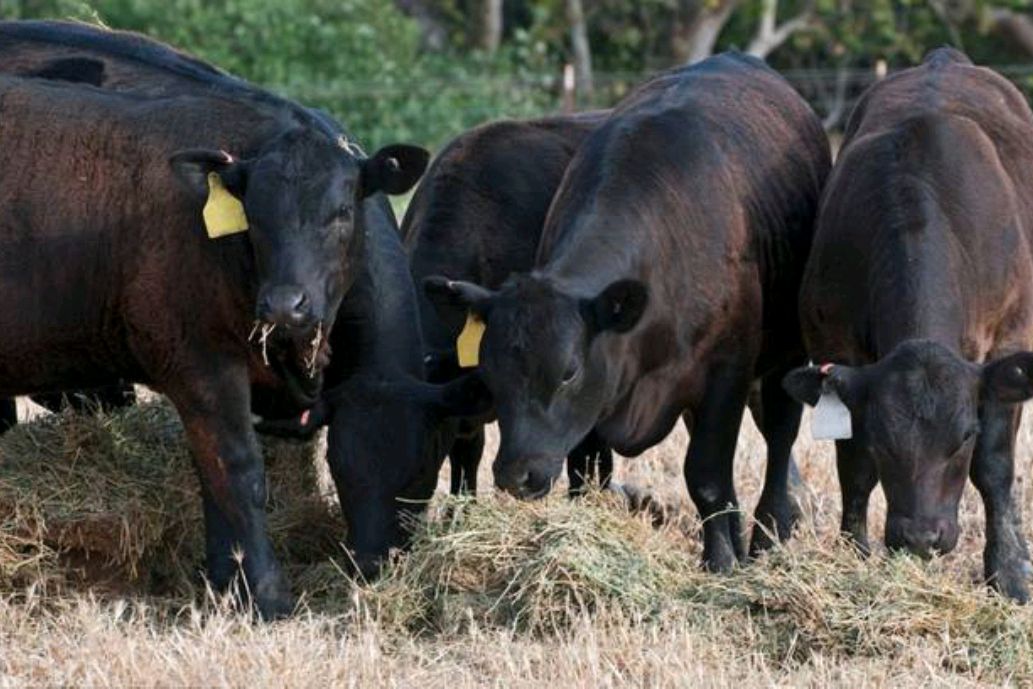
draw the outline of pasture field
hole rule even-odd
[[[52,580],[46,553],[12,542],[9,531],[0,532],[0,685],[179,686],[418,686],[422,687],[603,686],[977,686],[1033,683],[1033,611],[998,600],[981,589],[982,508],[974,490],[965,493],[962,540],[956,553],[930,563],[878,555],[864,563],[837,541],[838,497],[831,446],[811,442],[806,421],[796,451],[807,486],[799,535],[789,546],[729,577],[698,572],[698,523],[680,476],[687,435],[681,430],[640,458],[619,461],[618,481],[652,493],[669,509],[667,524],[656,530],[645,515],[630,515],[613,496],[598,495],[570,504],[558,489],[548,501],[528,505],[492,495],[488,487],[477,504],[435,505],[433,522],[422,530],[413,556],[399,559],[380,583],[354,585],[327,558],[334,550],[316,535],[333,523],[332,511],[283,512],[274,504],[272,529],[296,544],[285,546],[294,584],[307,590],[301,613],[287,621],[260,625],[192,585],[155,590],[120,584],[114,574],[91,586]],[[0,441],[0,504],[10,500],[11,462],[53,454],[53,463],[75,462],[66,472],[83,471],[103,453],[167,451],[173,470],[159,479],[173,497],[154,518],[133,501],[148,500],[146,489],[127,493],[124,524],[110,524],[106,537],[122,548],[146,516],[177,533],[200,527],[188,486],[192,477],[174,434],[176,421],[165,405],[149,403],[142,410],[109,417],[42,419]],[[737,455],[737,483],[744,506],[753,509],[763,474],[763,441],[747,417]],[[156,545],[152,563],[141,545],[139,567],[191,569],[189,534],[183,532],[176,546]],[[100,499],[96,491],[125,489],[109,466],[88,488],[63,487],[70,505]],[[322,452],[275,445],[271,451],[276,464],[310,462]],[[1028,479],[1032,428],[1026,423],[1019,448],[1024,506],[1029,504]],[[290,490],[332,496],[323,471],[321,489],[295,479]],[[873,534],[881,535],[884,507],[879,494],[873,507]],[[25,518],[5,511],[3,528],[24,526]],[[482,486],[491,486],[489,460],[482,463]],[[272,473],[274,501],[283,474]]]

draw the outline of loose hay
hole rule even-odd
[[[419,531],[412,554],[396,563],[384,579],[363,590],[361,600],[374,621],[397,632],[453,636],[474,628],[504,628],[543,638],[574,629],[592,615],[598,625],[680,625],[717,631],[736,647],[747,647],[775,662],[803,663],[817,657],[904,657],[918,644],[938,650],[942,666],[992,680],[1033,678],[1033,612],[991,594],[944,566],[944,560],[926,563],[907,557],[860,559],[849,545],[824,542],[812,533],[803,533],[795,542],[726,577],[700,571],[696,541],[673,528],[655,530],[645,516],[630,516],[613,496],[596,494],[574,503],[558,498],[527,505],[504,499],[450,505],[451,518],[425,524]]]
[[[6,588],[31,584],[49,589],[82,580],[118,591],[130,590],[183,595],[198,584],[197,574],[203,559],[203,528],[198,483],[176,414],[166,402],[151,402],[132,406],[109,415],[63,413],[18,426],[0,439],[0,584]],[[318,494],[312,447],[267,441],[266,450],[270,500],[270,529],[277,547],[294,562],[306,562],[315,557],[325,557],[344,536],[343,525],[332,506]]]
[[[344,532],[335,508],[317,491],[311,447],[266,442],[271,489],[270,528],[294,584],[324,634],[349,636],[373,629],[387,652],[416,643],[443,648],[476,647],[485,636],[547,646],[580,634],[629,639],[684,638],[713,640],[706,650],[714,667],[726,660],[793,672],[822,667],[921,663],[954,676],[990,683],[1033,681],[1033,611],[990,595],[953,556],[927,563],[904,557],[862,559],[809,522],[789,545],[726,577],[699,570],[698,522],[684,514],[663,529],[654,528],[648,515],[635,516],[613,495],[595,493],[573,503],[560,496],[529,504],[502,497],[483,497],[477,501],[439,501],[428,520],[416,525],[413,552],[395,558],[380,581],[357,585],[343,573],[345,558],[337,545]],[[10,591],[44,624],[57,624],[61,601],[75,600],[75,591],[97,591],[97,579],[138,607],[155,611],[150,634],[175,636],[199,616],[184,594],[197,592],[203,530],[197,487],[174,413],[166,404],[152,402],[106,416],[64,414],[21,427],[0,441],[0,592],[0,607],[16,605]],[[219,619],[227,614],[214,605],[204,613]],[[56,607],[40,606],[40,590]]]

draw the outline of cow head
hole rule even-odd
[[[567,293],[547,279],[531,275],[511,279],[496,293],[471,284],[438,277],[428,278],[423,285],[429,298],[441,307],[463,306],[487,324],[480,344],[478,373],[493,399],[500,427],[501,443],[493,468],[496,485],[516,496],[532,498],[545,495],[562,470],[565,457],[597,423],[617,382],[596,340],[628,332],[637,324],[647,305],[647,287],[636,280],[617,280],[597,294],[584,296]]]
[[[454,417],[488,411],[482,385],[476,376],[467,374],[445,385],[433,385],[412,378],[398,377],[385,379],[362,375],[354,377],[325,395],[334,419],[329,428],[327,458],[348,526],[346,545],[355,568],[365,577],[374,576],[391,549],[406,547],[410,528],[424,511],[436,487],[438,473],[455,433]]]
[[[934,552],[947,553],[955,547],[959,533],[957,518],[961,496],[980,432],[980,406],[987,402],[1014,404],[1033,397],[1033,353],[1023,352],[982,365],[972,364],[940,344],[922,340],[909,340],[897,346],[890,354],[874,364],[862,366],[803,367],[789,373],[783,385],[796,400],[814,406],[823,390],[833,390],[851,412],[854,443],[874,461],[888,505],[885,541],[890,549],[906,549],[925,558]]]
[[[211,173],[215,173],[225,189],[243,204],[257,268],[256,320],[275,345],[292,353],[281,362],[280,372],[295,380],[311,379],[329,361],[325,335],[330,329],[341,299],[357,275],[363,251],[362,200],[378,192],[395,194],[407,191],[416,182],[426,166],[428,155],[422,148],[400,145],[388,146],[368,158],[357,157],[345,142],[339,145],[319,130],[298,127],[273,138],[246,160],[219,150],[188,150],[175,153],[169,161],[178,178],[201,200],[208,199]]]

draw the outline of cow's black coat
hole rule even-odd
[[[725,53],[694,66],[666,72],[634,91],[582,145],[569,166],[549,212],[534,271],[507,280],[498,292],[442,278],[425,281],[426,290],[442,305],[465,304],[488,323],[481,347],[480,375],[495,398],[502,442],[493,468],[497,485],[521,496],[545,494],[561,468],[563,458],[591,428],[622,454],[635,455],[663,439],[682,414],[693,433],[684,471],[692,496],[704,517],[704,562],[713,569],[726,570],[743,554],[732,477],[732,461],[742,413],[753,379],[763,378],[763,430],[769,446],[768,477],[757,516],[785,537],[792,518],[786,488],[791,447],[801,408],[780,389],[782,374],[804,357],[796,315],[797,292],[809,246],[819,193],[829,167],[828,143],[815,114],[781,77],[756,59]],[[768,544],[757,530],[756,547]]]
[[[522,121],[503,120],[478,127],[450,141],[431,164],[407,210],[401,226],[415,282],[439,274],[496,288],[512,273],[531,270],[548,208],[567,166],[583,139],[605,119],[606,113],[600,112]],[[441,383],[462,375],[455,357],[455,342],[466,320],[466,309],[458,305],[436,311],[425,297],[421,301],[421,322],[430,364],[430,380]],[[451,461],[452,493],[476,492],[476,475],[484,445],[483,423],[452,419],[440,430]],[[592,433],[567,458],[571,492],[579,492],[586,476],[597,475],[605,483],[612,471],[612,454]]]
[[[1029,558],[1020,523],[1021,508],[1012,499],[1014,441],[1021,410],[1014,402],[1030,397],[1031,354],[1021,352],[1033,344],[1033,114],[1021,93],[1001,76],[973,64],[958,51],[943,49],[932,52],[922,65],[893,75],[867,91],[850,119],[840,157],[824,194],[814,244],[803,282],[800,305],[804,336],[812,361],[835,363],[826,377],[816,368],[797,370],[786,379],[787,390],[812,405],[823,386],[837,391],[852,411],[854,438],[836,443],[843,498],[842,529],[866,550],[868,497],[879,480],[887,497],[886,544],[924,554],[951,551],[958,538],[957,507],[968,475],[983,496],[987,516],[986,577],[1011,597],[1026,600]]]
[[[261,466],[248,414],[248,372],[255,387],[255,400],[268,399],[270,408],[284,405],[284,382],[295,376],[275,376],[246,341],[255,300],[250,240],[262,239],[254,232],[213,242],[203,236],[198,203],[185,195],[168,171],[168,154],[206,137],[246,155],[265,140],[306,141],[330,167],[345,170],[332,186],[348,216],[335,212],[330,223],[336,244],[321,246],[321,260],[343,276],[331,281],[325,309],[320,295],[308,294],[308,306],[330,329],[343,288],[363,271],[365,234],[394,237],[393,219],[382,197],[358,205],[346,194],[350,184],[358,200],[376,191],[372,179],[394,192],[424,164],[414,149],[396,148],[364,162],[342,145],[342,134],[325,115],[294,106],[146,39],[56,22],[0,25],[0,53],[6,52],[3,69],[47,72],[26,66],[68,57],[46,51],[94,53],[78,59],[101,61],[102,87],[134,92],[130,95],[94,91],[81,85],[65,87],[40,81],[6,80],[0,115],[39,126],[53,146],[48,173],[65,179],[48,190],[5,183],[8,222],[2,235],[7,256],[33,257],[44,247],[58,251],[65,244],[70,257],[51,256],[68,270],[59,277],[37,269],[27,282],[14,264],[4,265],[1,279],[15,286],[4,293],[36,300],[16,309],[41,321],[45,331],[61,335],[35,344],[14,326],[0,343],[0,393],[19,393],[107,382],[120,375],[147,382],[168,393],[182,415],[205,485],[209,572],[217,586],[229,582],[235,566],[230,554],[236,543],[245,546],[244,570],[258,605],[266,614],[281,614],[291,602],[263,531]],[[398,315],[399,350],[410,344],[412,357],[399,359],[396,367],[418,376],[422,373],[421,350],[410,281],[406,280],[412,311]],[[90,200],[96,217],[79,217],[61,204],[74,202],[83,170],[100,195]],[[282,156],[280,174],[298,175],[310,190],[320,189],[320,174]],[[62,287],[80,283],[91,286],[63,304],[39,304],[39,293],[61,294]],[[76,113],[79,140],[59,117],[40,118],[38,112]],[[248,218],[261,222],[277,199],[264,197]],[[318,280],[326,271],[309,261],[300,265],[308,280]],[[365,334],[371,317],[349,315],[346,322]],[[158,136],[144,131],[138,123],[147,119],[164,124]],[[18,136],[10,135],[3,154],[18,156]],[[60,216],[64,233],[42,243]],[[268,293],[259,302],[259,313],[282,294]],[[25,205],[35,195],[49,197],[50,205]],[[292,267],[283,263],[265,267],[278,276]],[[8,59],[20,46],[32,45],[19,61]],[[117,200],[129,207],[120,211],[110,206]],[[98,327],[93,316],[108,308]],[[325,349],[318,352],[321,365],[328,363]],[[389,534],[378,547],[387,551]],[[293,362],[281,360],[280,373]],[[287,128],[276,140],[276,126]],[[271,256],[285,253],[273,246]]]

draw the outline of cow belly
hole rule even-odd
[[[0,311],[0,394],[7,395],[103,384],[132,368],[122,335],[121,320],[115,306],[110,271],[91,258],[99,253],[81,244],[66,241],[63,248],[45,240],[28,247],[25,243],[0,243],[0,292],[3,296],[3,307]]]

